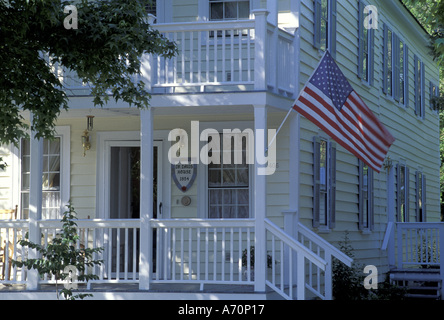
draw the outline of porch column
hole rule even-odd
[[[152,93],[152,86],[154,81],[153,70],[153,54],[144,54],[141,59],[141,77],[142,79],[145,83],[145,88],[148,92]],[[148,24],[153,25],[156,19],[155,15],[149,14],[148,17]]]
[[[33,130],[31,133],[30,146],[30,179],[29,202],[29,241],[36,243],[41,243],[41,235],[39,223],[42,217],[42,186],[43,164],[43,139],[36,139],[36,134]],[[27,272],[27,290],[39,290],[39,275],[37,270],[32,269]],[[34,259],[38,258],[38,253],[36,249],[29,249],[28,255],[28,259]],[[31,124],[32,122],[32,114],[31,116]]]
[[[150,106],[148,109],[140,111],[140,119],[141,123],[140,136],[141,141],[140,160],[140,250],[139,273],[139,290],[149,290],[152,273],[152,230],[150,222],[153,216],[153,130],[153,110]]]
[[[267,52],[268,52],[266,44],[267,30],[267,19],[268,11],[264,9],[259,9],[251,11],[254,15],[255,19],[255,40],[254,75],[254,90],[267,90],[267,80],[266,76],[267,66]]]
[[[267,194],[266,179],[265,171],[267,165],[263,163],[268,140],[267,135],[267,108],[264,104],[260,106],[254,106],[255,145],[254,184],[254,195],[255,229],[255,291],[260,292],[265,292],[266,268],[266,234],[265,229],[266,207],[267,203],[266,198]]]

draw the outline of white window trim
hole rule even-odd
[[[70,126],[55,126],[55,137],[60,137],[61,141],[60,158],[60,193],[61,201],[60,214],[66,211],[70,198],[70,182],[71,174],[70,170],[71,166],[71,159],[70,155],[71,151],[70,142]],[[16,178],[14,180],[14,190],[13,201],[19,205],[19,210],[21,210],[21,169],[20,148],[14,148],[15,159],[13,163],[13,173]]]
[[[203,219],[209,219],[208,213],[209,215],[208,184],[208,166],[199,161],[197,166],[198,186],[198,218]],[[206,129],[214,129],[223,134],[223,129],[238,129],[242,131],[248,128],[253,129],[254,127],[254,122],[250,121],[235,121],[231,122],[199,122],[199,141],[201,132]],[[254,219],[254,203],[253,199],[254,183],[254,172],[253,165],[250,165],[249,174],[249,219]],[[200,141],[199,146],[199,155],[200,157],[200,152],[203,146],[204,146],[208,143],[204,141]]]

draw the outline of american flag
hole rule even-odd
[[[376,117],[354,90],[327,50],[319,65],[295,102],[293,109],[297,111],[319,127],[338,143],[365,163],[375,171],[380,172],[386,155],[389,148],[395,140],[390,133]]]

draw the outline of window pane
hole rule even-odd
[[[209,170],[209,186],[212,187],[217,187],[221,186],[221,171],[219,170]]]
[[[242,190],[237,190],[237,200],[238,204],[248,205],[249,203],[249,190],[247,189],[240,189]]]
[[[222,20],[223,18],[223,4],[221,3],[214,3],[210,4],[210,19],[213,20]]]
[[[223,209],[223,214],[222,218],[226,218],[228,219],[232,218],[236,218],[236,213],[235,215],[236,207],[234,206],[224,206]]]
[[[327,141],[323,140],[321,140],[320,145],[320,178],[321,190],[326,190],[327,180]]]
[[[248,186],[249,184],[249,177],[248,168],[244,168],[246,169],[238,169],[237,172],[237,185],[242,186]]]
[[[21,151],[22,155],[30,155],[30,143],[29,139],[22,139],[21,146]]]
[[[22,175],[21,190],[29,190],[30,186],[30,174],[28,173],[23,173]]]
[[[26,156],[22,157],[22,172],[26,172],[29,173],[30,171],[30,158],[29,156]]]
[[[223,190],[219,189],[210,189],[209,192],[209,200],[211,205],[218,205],[222,204],[222,196]]]
[[[249,10],[250,12],[249,5],[249,1],[244,1],[246,2],[239,2],[239,18],[248,18],[249,16]]]
[[[224,19],[236,19],[237,17],[237,3],[235,2],[226,2],[224,8],[225,10],[224,15]]]
[[[223,208],[216,206],[210,206],[209,214],[209,218],[216,219],[221,217],[221,209]]]
[[[387,42],[387,56],[386,60],[387,66],[387,92],[390,96],[392,93],[392,48],[392,33],[389,29],[388,31]]]
[[[60,154],[60,138],[55,138],[54,140],[49,142],[49,148],[48,153],[52,155],[56,154],[56,155]]]
[[[49,159],[49,171],[52,172],[59,172],[60,170],[60,157],[58,156],[50,156]]]
[[[247,206],[239,206],[238,209],[238,218],[242,219],[246,219],[249,218],[249,207]]]
[[[224,169],[223,172],[223,180],[222,185],[225,186],[234,186],[236,185],[235,181],[235,176],[236,170],[232,169]]]

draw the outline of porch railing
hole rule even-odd
[[[16,220],[12,221],[6,220],[2,220],[0,223],[0,261],[2,264],[0,276],[1,282],[5,284],[25,284],[27,279],[26,269],[14,267],[12,264],[12,260],[20,260],[22,257],[27,256],[26,248],[21,247],[17,242],[23,239],[28,231],[28,221],[24,220]]]
[[[163,283],[169,282],[178,283],[196,283],[202,286],[209,283],[238,284],[254,284],[254,273],[249,271],[253,267],[254,233],[254,220],[234,220],[226,219],[222,220],[177,219],[173,220],[152,220],[153,234],[155,246],[155,265],[152,283]]]
[[[331,257],[335,257],[350,266],[352,259],[299,223],[297,237],[291,236],[267,219],[265,223],[267,248],[255,248],[255,220],[224,219],[218,220],[186,219],[150,220],[153,239],[153,248],[150,260],[152,274],[150,283],[183,283],[198,284],[202,289],[205,284],[231,284],[253,285],[259,277],[266,277],[266,284],[287,299],[305,299],[307,290],[322,299],[331,299]],[[139,283],[139,278],[140,238],[140,219],[95,219],[91,220],[77,220],[79,239],[77,246],[86,248],[103,247],[103,252],[94,254],[94,259],[103,260],[103,265],[86,268],[85,273],[98,275],[98,279],[88,282],[88,286],[99,283]],[[15,260],[25,259],[28,255],[27,248],[21,248],[17,241],[24,238],[29,228],[29,221],[0,221],[0,235],[2,243],[9,242],[12,247],[4,246],[5,256]],[[0,269],[7,271],[1,282],[9,284],[26,284],[28,271],[24,268],[13,267],[7,258]],[[42,246],[50,243],[60,230],[62,222],[54,220],[39,220],[38,225]],[[267,250],[267,275],[254,272],[254,250]],[[53,284],[56,279],[45,276],[38,279],[40,284]]]
[[[253,85],[254,81],[255,31],[255,20],[246,20],[245,21],[219,22],[202,22],[165,24],[153,25],[167,38],[176,43],[179,50],[178,55],[170,59],[160,57],[154,58],[153,69],[153,87],[197,86],[203,92],[204,86],[227,85]]]
[[[92,280],[87,284],[98,283],[138,283],[139,254],[138,247],[139,239],[140,219],[94,219],[92,220],[77,220],[78,234],[80,238],[77,244],[78,248],[96,248],[100,247],[104,249],[101,253],[95,253],[92,259],[104,261],[100,266],[86,268],[87,274],[94,274],[98,276],[98,280]],[[53,239],[60,230],[61,226],[60,221],[48,220],[44,220],[40,222],[40,228],[42,235],[42,243],[45,245]],[[55,283],[54,278],[50,279],[46,275],[39,283]]]
[[[159,56],[146,56],[143,61],[142,70],[142,76],[150,91],[159,93],[221,91],[270,90],[291,97],[295,94],[296,82],[294,41],[296,36],[267,22],[266,11],[254,11],[254,19],[234,21],[206,21],[160,24],[151,23],[152,27],[177,45],[178,54],[169,60]],[[53,69],[64,85],[69,95],[88,94],[89,84],[82,83],[72,71],[62,69],[56,64]]]
[[[442,268],[442,260],[444,245],[444,223],[428,223],[422,222],[420,223],[396,223],[396,245],[397,267],[402,269],[411,268]]]

